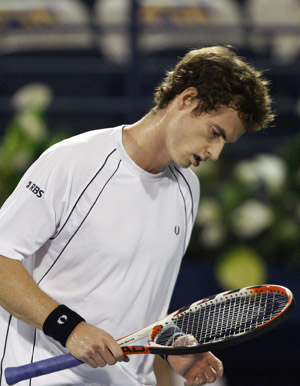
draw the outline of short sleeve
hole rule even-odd
[[[1,208],[0,213],[0,254],[4,256],[22,261],[25,258],[33,254],[50,238],[54,235],[58,226],[59,226],[64,209],[68,192],[68,187],[72,178],[68,174],[64,160],[60,152],[48,150],[28,169],[14,191]]]

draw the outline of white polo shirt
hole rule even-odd
[[[65,304],[80,314],[89,322],[105,330],[117,339],[127,335],[161,318],[166,314],[182,259],[187,247],[198,205],[199,195],[199,185],[197,177],[188,169],[182,169],[173,164],[157,175],[151,174],[138,167],[127,154],[122,143],[122,126],[114,128],[91,131],[61,142],[48,149],[29,169],[0,211],[0,254],[22,262],[43,291],[60,303]],[[76,368],[20,383],[20,385],[68,385],[93,384],[119,386],[155,385],[155,379],[152,369],[153,356],[138,355],[132,357],[130,362],[94,369],[85,364]],[[66,351],[60,344],[17,319],[1,309],[0,354],[2,361],[1,386],[6,385],[3,373],[5,367],[18,365],[58,355]]]

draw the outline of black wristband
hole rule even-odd
[[[65,346],[67,339],[71,333],[74,329],[80,322],[85,321],[81,316],[64,305],[60,305],[55,309],[51,312],[45,321],[43,327],[43,332],[47,335],[51,337]]]

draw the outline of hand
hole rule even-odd
[[[80,322],[75,328],[67,339],[66,346],[72,355],[78,359],[89,364],[92,368],[103,367],[106,365],[113,365],[117,362],[123,361],[128,362],[129,358],[123,354],[122,350],[115,339],[109,334],[107,332],[85,322]]]
[[[175,371],[186,379],[185,386],[193,386],[204,385],[207,383],[211,383],[215,382],[216,378],[223,376],[223,365],[221,361],[217,358],[210,352],[207,352],[198,354],[177,356],[168,355],[168,361]],[[192,335],[187,335],[181,337],[176,340],[173,346],[179,346],[183,344],[182,341],[185,340],[185,345],[194,345],[198,343]]]

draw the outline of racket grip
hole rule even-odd
[[[77,366],[84,363],[70,354],[62,355],[47,359],[24,365],[16,367],[9,367],[5,369],[5,377],[8,385],[13,385],[23,380],[24,380],[48,374],[62,370]]]

